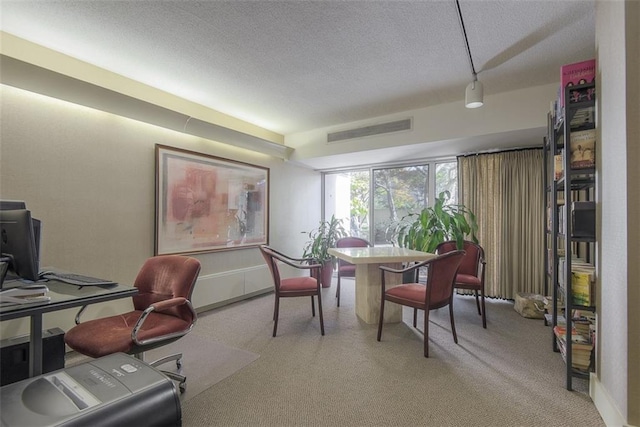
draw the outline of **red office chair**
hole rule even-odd
[[[485,291],[485,269],[486,263],[483,249],[480,245],[470,241],[464,241],[462,249],[467,252],[459,268],[455,281],[454,288],[459,289],[473,290],[474,291],[478,312],[482,317],[483,328],[486,328]],[[442,254],[457,250],[457,246],[455,241],[448,241],[439,244],[436,249],[436,254]],[[479,301],[479,292],[481,301]]]
[[[340,307],[341,280],[341,277],[355,277],[356,266],[342,259],[338,259],[337,284],[336,296],[337,300],[337,306]],[[367,240],[357,237],[344,237],[346,238],[341,238],[336,241],[336,247],[341,248],[364,247],[368,247],[372,246]]]
[[[274,320],[273,337],[275,337],[278,323],[280,298],[291,297],[311,296],[311,300],[312,316],[315,316],[315,311],[314,296],[318,297],[318,307],[321,330],[321,335],[324,335],[324,328],[321,298],[321,288],[320,281],[316,279],[320,274],[321,264],[312,264],[313,260],[310,258],[298,259],[300,258],[292,258],[265,245],[259,246],[262,254],[271,272],[275,288],[275,302],[273,320]],[[286,278],[281,278],[278,263],[281,262],[298,269],[309,270],[310,276]]]
[[[194,258],[176,255],[150,257],[144,264],[136,277],[134,285],[139,291],[133,298],[134,310],[123,314],[80,323],[80,317],[86,306],[82,308],[76,317],[76,325],[65,334],[65,343],[74,350],[82,354],[95,358],[118,352],[132,354],[142,361],[144,352],[173,342],[190,332],[197,320],[197,316],[190,301],[191,295],[201,267],[200,262]],[[180,369],[182,354],[175,354],[147,364],[156,367],[173,359]],[[169,377],[179,382],[180,392],[186,390],[186,377],[172,372],[163,372]]]
[[[414,308],[413,326],[417,328],[417,309],[424,310],[424,356],[428,358],[428,338],[429,316],[430,310],[440,308],[449,305],[451,327],[454,341],[457,345],[457,340],[453,312],[453,283],[459,266],[464,255],[464,251],[455,251],[410,266],[400,270],[384,266],[380,266],[382,283],[381,292],[381,302],[377,340],[381,342],[385,301],[387,301]],[[401,274],[414,271],[422,267],[427,267],[427,278],[426,285],[418,283],[407,283],[385,289],[385,274]]]

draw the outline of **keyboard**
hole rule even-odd
[[[85,286],[108,285],[117,284],[114,281],[105,279],[98,278],[72,273],[45,272],[40,276],[46,279],[59,281],[80,286]]]

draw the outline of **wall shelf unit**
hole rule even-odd
[[[595,276],[596,272],[594,259],[596,238],[595,227],[595,187],[596,183],[595,156],[596,129],[595,82],[566,88],[564,98],[567,102],[563,118],[551,112],[548,117],[548,133],[545,139],[545,171],[544,175],[547,206],[546,213],[545,239],[548,253],[545,259],[545,291],[553,298],[551,312],[545,315],[545,323],[552,327],[552,349],[561,353],[566,363],[566,389],[572,390],[572,378],[588,378],[594,367],[594,352],[596,336],[595,325]],[[575,99],[581,101],[571,103]]]

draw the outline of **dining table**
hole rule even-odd
[[[376,324],[379,320],[382,282],[380,266],[385,266],[396,269],[401,269],[405,263],[425,261],[434,258],[436,254],[392,246],[375,246],[371,247],[345,248],[329,248],[327,253],[348,262],[356,266],[355,283],[355,311],[357,316],[367,324]],[[396,323],[402,321],[402,306],[394,303],[386,302],[383,322],[388,323]],[[402,274],[386,274],[385,281],[387,288],[402,283]]]

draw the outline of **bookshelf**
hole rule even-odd
[[[552,327],[552,349],[561,354],[566,363],[566,388],[571,391],[573,378],[587,378],[594,368],[595,328],[595,266],[594,259],[596,238],[595,229],[595,188],[596,182],[595,159],[595,82],[565,88],[564,98],[568,102],[563,110],[552,110],[548,116],[548,132],[544,142],[545,163],[544,182],[547,203],[545,224],[545,240],[548,253],[545,259],[545,290],[552,298],[550,312],[545,315],[545,323]]]

